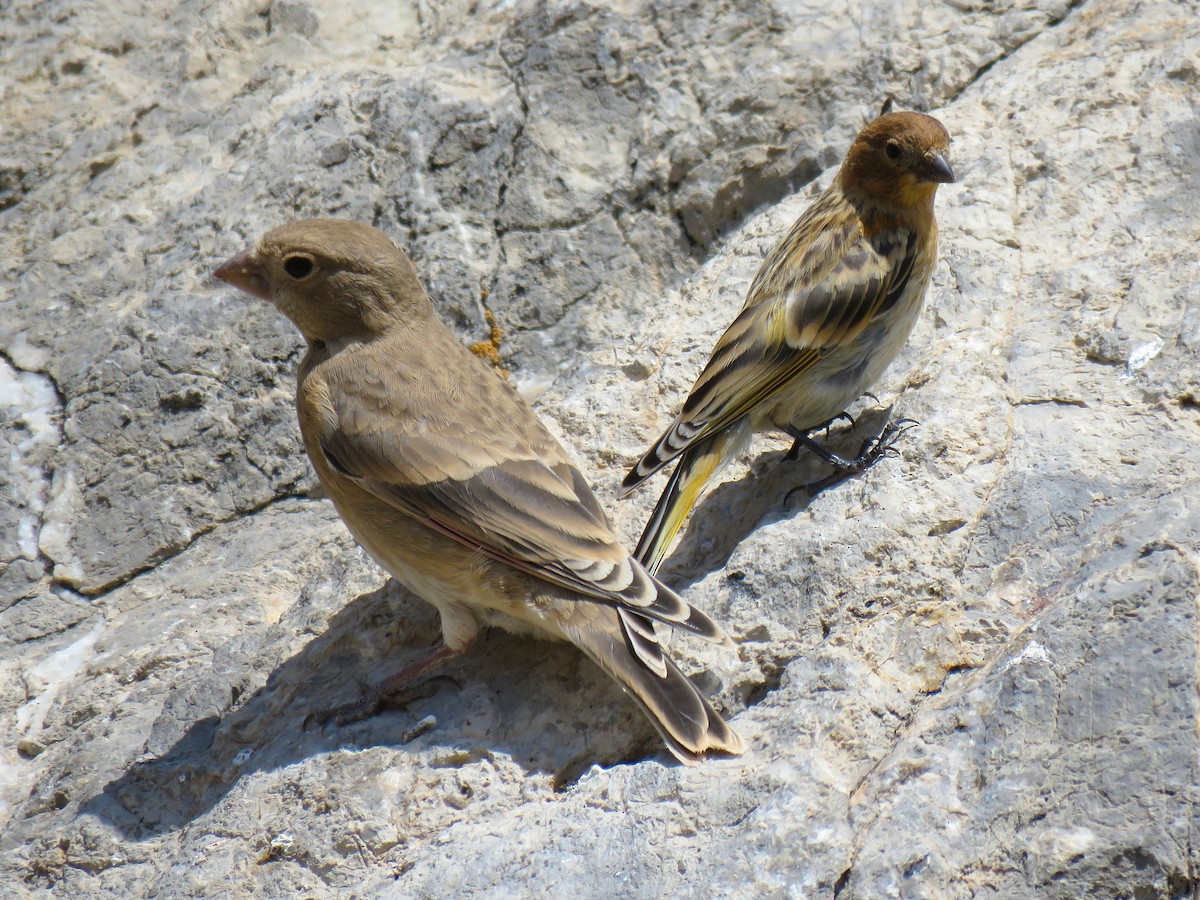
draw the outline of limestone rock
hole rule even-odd
[[[829,5],[798,2],[407,2],[336,7],[290,0],[115,0],[96,15],[67,0],[17,0],[0,21],[0,89],[9,126],[0,133],[0,451],[0,881],[13,896],[429,896],[510,894],[968,897],[1191,896],[1197,889],[1197,598],[1200,594],[1200,266],[1199,20],[1186,4],[1061,2]],[[855,132],[889,94],[946,122],[961,183],[939,190],[943,259],[913,338],[875,393],[921,425],[900,443],[901,457],[811,496],[787,491],[828,474],[811,458],[781,465],[786,441],[762,436],[703,499],[661,574],[741,642],[728,654],[676,637],[670,646],[750,743],[746,757],[688,769],[670,763],[638,710],[573,649],[492,634],[402,708],[342,729],[305,727],[311,714],[343,702],[438,639],[434,614],[378,573],[319,496],[296,434],[290,392],[301,341],[275,312],[212,282],[210,269],[270,226],[304,215],[346,215],[379,224],[411,252],[443,317],[469,342],[487,338],[486,310],[505,329],[500,355],[594,484],[632,543],[662,481],[618,504],[618,480],[674,413],[767,251],[827,180]],[[855,431],[833,430],[831,444],[852,451],[883,415],[866,399]]]

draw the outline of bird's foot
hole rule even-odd
[[[359,700],[325,711],[308,715],[303,725],[304,731],[314,727],[322,728],[329,724],[341,727],[372,717],[386,706],[401,708],[418,699],[428,696],[434,692],[436,679],[427,679],[418,684],[413,684],[425,675],[462,652],[443,645],[426,657],[412,664],[365,690]]]
[[[852,430],[856,425],[856,420],[847,412],[844,411],[834,416],[818,427],[824,431],[824,437],[828,440],[831,426],[840,420],[844,420],[849,423],[849,428]]]
[[[868,440],[864,442],[858,455],[849,462],[849,472],[854,473],[862,472],[880,459],[889,456],[900,457],[895,445],[902,434],[920,425],[916,420],[906,418],[889,421],[875,441]]]
[[[815,442],[806,434],[792,434],[796,441],[793,449],[803,444],[836,469],[835,473],[823,479],[800,485],[788,491],[784,499],[785,505],[797,491],[804,490],[811,496],[848,477],[863,472],[879,460],[887,456],[900,457],[895,444],[903,433],[920,424],[908,417],[889,421],[877,437],[864,442],[858,454],[853,459],[846,459],[835,454]]]

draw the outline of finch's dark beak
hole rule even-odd
[[[939,183],[953,183],[957,180],[949,161],[948,150],[928,150],[924,157],[926,165],[921,177],[928,181]]]
[[[252,250],[247,250],[229,259],[214,271],[215,277],[256,297],[268,301],[272,299],[261,261]]]

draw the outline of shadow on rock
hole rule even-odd
[[[739,480],[720,483],[712,487],[697,505],[684,528],[682,538],[660,569],[659,576],[676,590],[681,591],[724,568],[739,543],[764,524],[794,517],[806,509],[824,491],[856,476],[839,474],[809,450],[803,448],[796,460],[788,460],[785,452],[764,453],[756,457],[747,473]],[[845,458],[856,457],[866,440],[872,442],[881,434],[889,419],[890,410],[885,407],[873,407],[861,412],[854,427],[831,430],[828,439],[822,431],[812,436],[833,452]],[[903,454],[904,440],[901,436],[897,449]],[[883,459],[878,464],[887,465],[889,460]]]
[[[427,653],[440,639],[440,626],[433,610],[391,581],[384,588],[358,597],[329,620],[327,629],[274,669],[264,686],[246,698],[231,697],[230,685],[246,671],[236,667],[238,653],[270,657],[269,640],[236,652],[229,672],[217,665],[195,680],[209,686],[178,685],[153,730],[147,748],[155,758],[140,760],[84,807],[136,839],[175,830],[218,806],[240,778],[301,763],[308,758],[343,750],[387,746],[418,756],[432,766],[460,765],[486,757],[506,755],[527,771],[549,773],[560,789],[595,764],[610,765],[651,757],[671,762],[652,726],[620,689],[573,646],[494,632],[483,634],[470,651],[443,668],[412,693],[409,704],[345,726],[304,724],[309,718],[358,698],[364,688]],[[200,717],[180,713],[185,709],[203,711],[195,696],[211,696],[214,681],[228,703],[218,714]],[[295,641],[295,625],[278,630]]]

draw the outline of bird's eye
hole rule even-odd
[[[885,152],[889,159],[894,160],[899,159],[902,154],[902,149],[900,143],[893,139],[887,142],[885,146]]]
[[[287,274],[292,278],[296,280],[302,280],[308,276],[314,270],[314,264],[312,260],[305,256],[296,255],[286,259],[284,263],[284,268]]]

